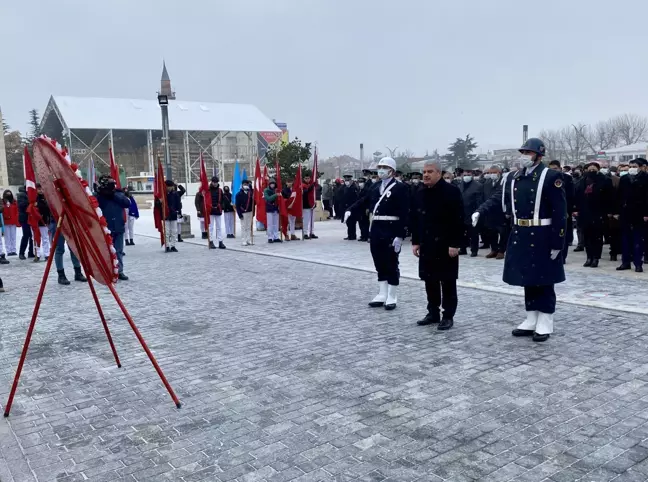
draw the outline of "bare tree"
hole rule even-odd
[[[560,132],[556,130],[544,130],[539,133],[539,138],[544,141],[547,152],[547,157],[552,159],[563,160],[562,151],[562,144],[561,139]]]
[[[619,137],[620,142],[624,145],[630,145],[648,139],[648,118],[634,114],[623,114],[612,119]]]

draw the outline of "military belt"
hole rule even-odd
[[[373,217],[373,221],[398,221],[400,218],[397,216],[396,216],[376,215],[374,216]]]
[[[517,226],[528,227],[548,226],[552,224],[552,219],[541,219],[537,220],[529,219],[516,219],[515,223]]]

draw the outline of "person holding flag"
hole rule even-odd
[[[295,226],[296,218],[301,214],[303,201],[302,180],[302,172],[301,165],[299,165],[298,170],[290,191],[285,194],[289,194],[285,202],[288,216],[290,235],[290,240],[299,240],[295,234]]]
[[[200,188],[195,198],[195,205],[198,217],[200,220],[200,226],[202,234],[202,239],[207,239],[209,243],[209,232],[211,204],[211,197],[208,178],[203,156],[200,154]]]
[[[316,183],[311,180],[311,174],[304,174],[302,191],[303,209],[303,240],[315,239],[319,238],[313,232],[314,228],[313,223],[313,216],[316,203]]]
[[[279,203],[278,199],[281,194],[277,189],[277,182],[273,179],[269,182],[268,186],[264,191],[263,195],[265,203],[265,210],[267,218],[267,231],[268,243],[281,243],[279,228]]]
[[[236,193],[235,200],[236,212],[241,222],[242,240],[242,246],[248,246],[253,245],[252,236],[252,221],[254,206],[254,195],[250,188],[250,181],[246,179],[242,181],[240,192]]]
[[[254,201],[256,208],[256,221],[267,227],[267,222],[266,205],[264,197],[264,191],[266,186],[267,178],[264,174],[262,177],[262,173],[259,160],[257,157],[255,172],[254,197]]]
[[[222,216],[223,214],[223,206],[224,202],[222,189],[219,186],[219,179],[217,176],[213,176],[209,188],[208,200],[210,201],[209,209],[210,208],[210,241],[209,245],[210,249],[216,249],[214,242],[215,238],[218,242],[218,249],[227,249],[223,242],[224,236],[223,237],[224,228]]]

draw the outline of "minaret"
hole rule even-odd
[[[169,100],[176,100],[175,94],[171,87],[171,83],[166,66],[164,61],[163,63],[163,70],[161,78],[161,83],[160,94],[167,96]]]
[[[0,186],[8,186],[9,182],[8,169],[6,155],[4,137],[4,133],[2,129],[3,124],[2,117],[2,113],[0,109]]]

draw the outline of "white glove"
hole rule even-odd
[[[343,222],[346,223],[350,217],[352,213],[350,211],[346,211],[344,215],[344,217]]]
[[[555,249],[551,251],[551,259],[553,260],[557,259],[557,258],[562,252],[562,250],[556,249]]]
[[[477,226],[480,216],[480,213],[478,212],[474,212],[471,217],[472,221],[472,226],[475,227]]]
[[[392,245],[394,248],[395,253],[400,253],[402,245],[402,239],[398,237],[397,237],[393,239]]]

